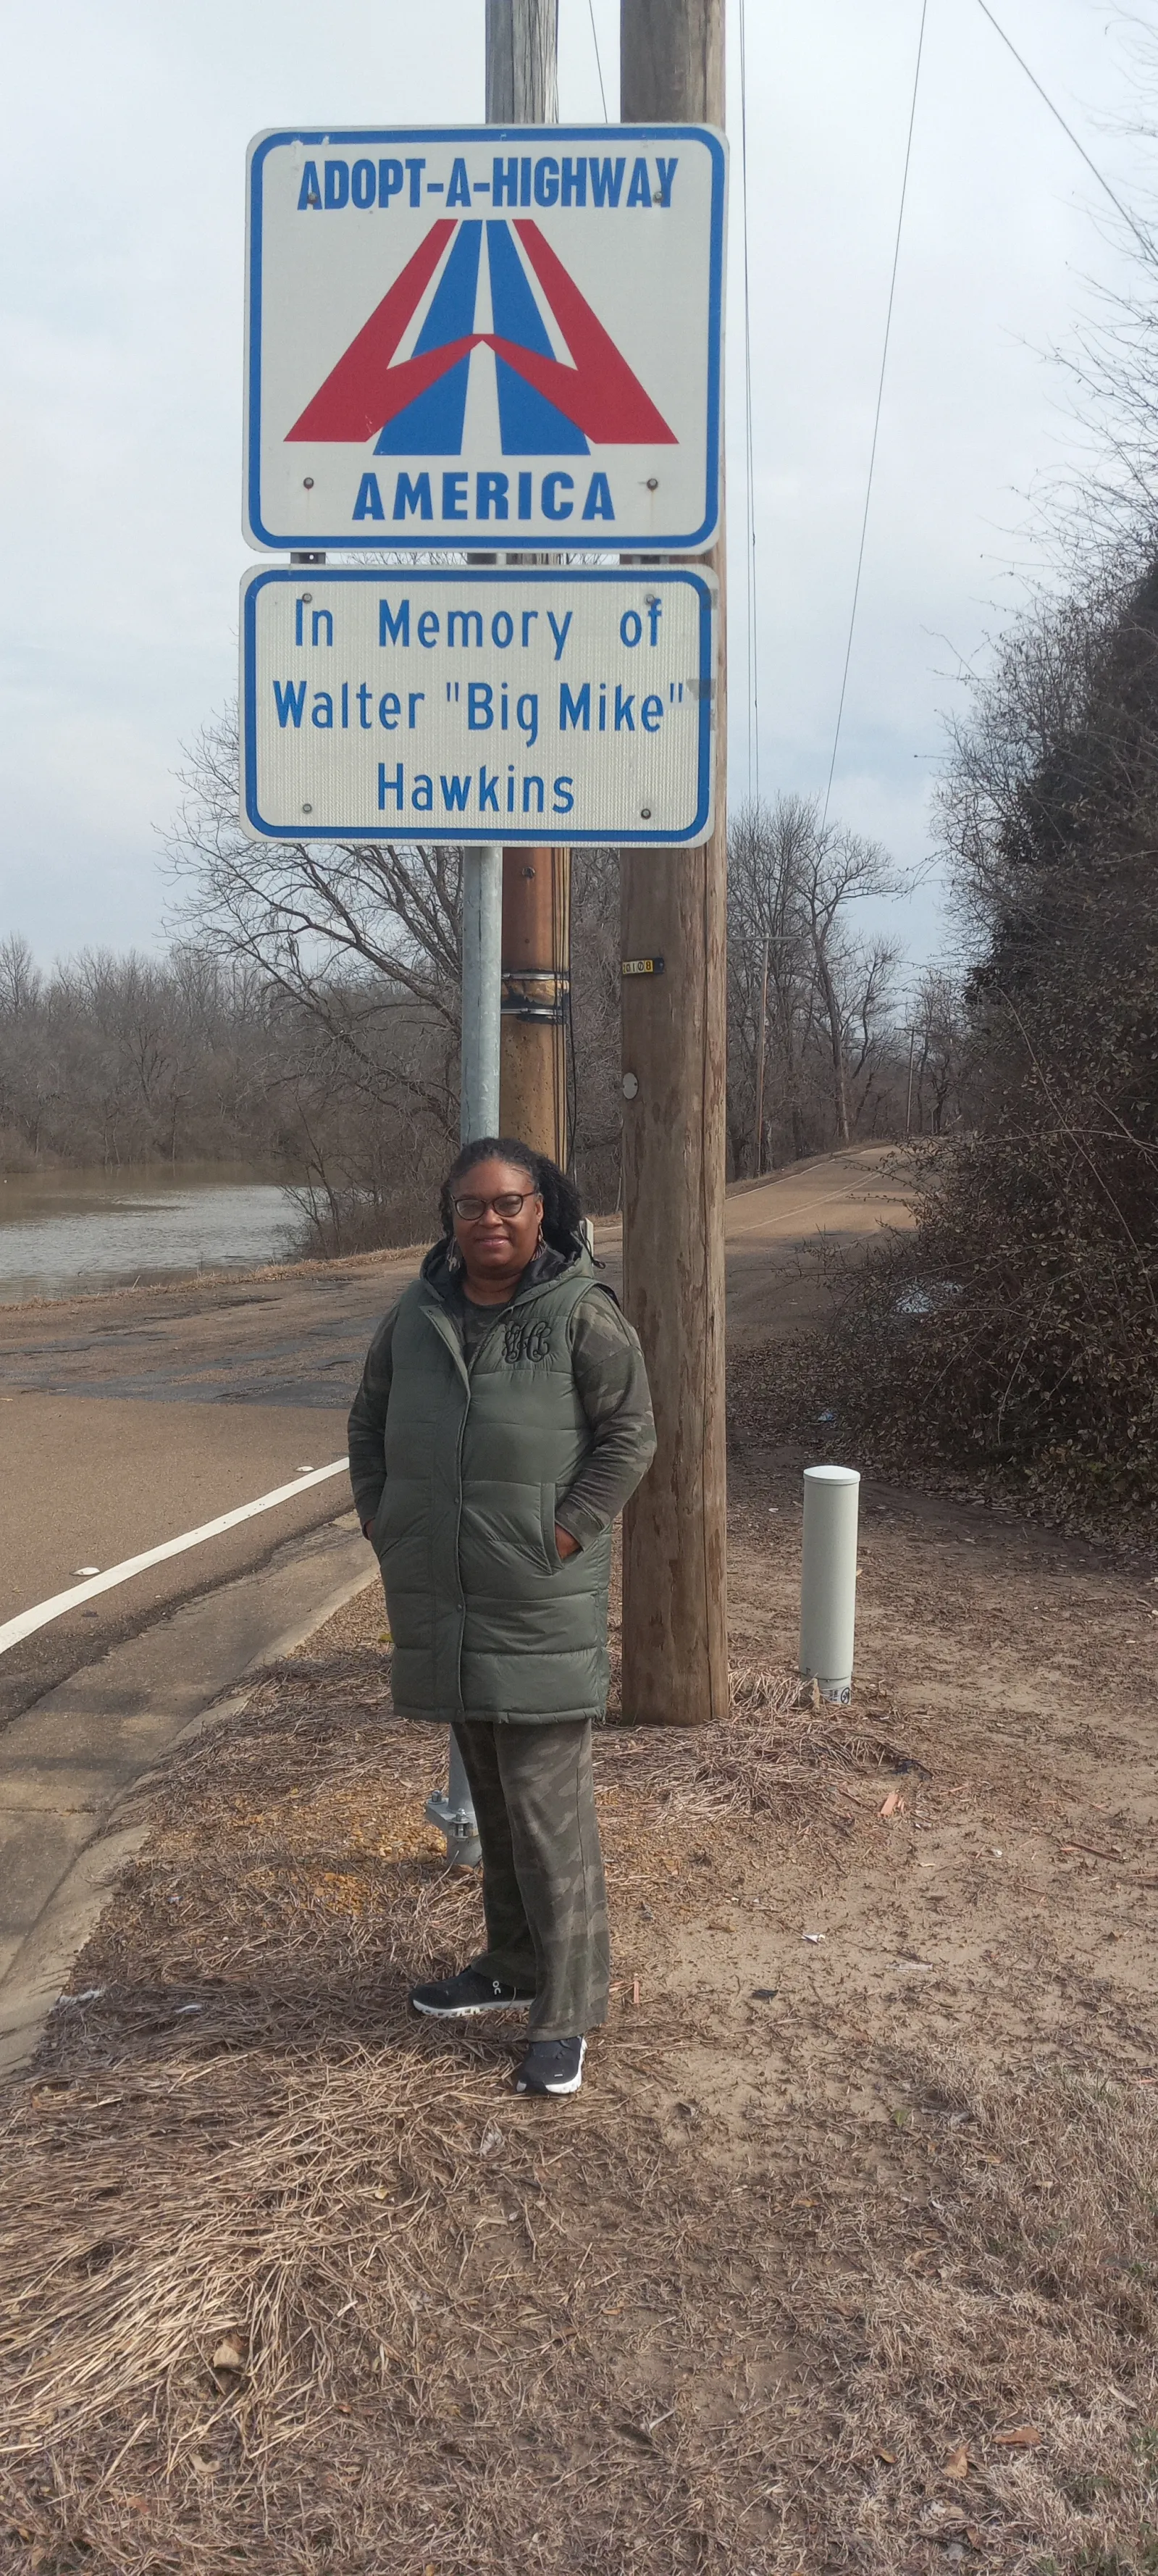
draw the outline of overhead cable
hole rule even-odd
[[[821,828],[826,824],[840,738],[861,580],[880,423],[913,140],[928,4],[928,0],[922,0],[918,42],[894,249],[860,539],[841,686],[832,751],[824,801]]]
[[[1000,23],[985,0],[978,0],[978,5],[1000,39],[1024,73],[1050,113],[1065,133],[1089,170],[1150,259],[1154,257],[1154,242],[1128,210],[1114,190]]]
[[[594,11],[594,0],[588,0],[590,19],[603,112],[604,122],[608,121],[607,103],[601,64],[599,44]]]

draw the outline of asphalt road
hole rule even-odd
[[[343,1455],[346,1415],[374,1326],[416,1268],[416,1256],[382,1254],[330,1266],[0,1309],[0,1622],[68,1587],[80,1567],[107,1568]],[[728,1330],[732,1345],[774,1337],[807,1320],[822,1300],[824,1245],[852,1250],[885,1223],[906,1221],[907,1209],[881,1149],[863,1148],[735,1187],[727,1199]],[[0,1724],[77,1669],[172,1606],[264,1563],[285,1539],[350,1512],[349,1486],[339,1477],[133,1579],[0,1654]],[[619,1226],[609,1219],[596,1225],[596,1251],[613,1286],[620,1282]]]

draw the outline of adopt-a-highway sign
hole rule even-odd
[[[698,844],[712,829],[717,584],[703,569],[391,569],[278,567],[253,570],[242,585],[242,815],[253,836],[289,840]]]
[[[258,548],[542,548],[670,553],[700,551],[714,538],[719,513],[726,140],[710,127],[660,126],[269,131],[249,147],[245,527]]]

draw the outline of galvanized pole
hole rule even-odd
[[[724,1218],[726,1029],[726,684],[724,660],[723,533],[709,558],[720,579],[720,658],[716,700],[716,822],[705,848],[623,851],[621,862],[622,955],[664,955],[664,977],[623,979],[624,1278],[627,1310],[642,1339],[659,1434],[656,1462],[624,1516],[623,1708],[628,1721],[694,1725],[725,1716],[728,1702],[724,1376]],[[621,116],[625,121],[724,123],[724,0],[621,0]]]
[[[462,1028],[460,1131],[462,1142],[512,1126],[531,1145],[560,1159],[565,1152],[564,1084],[558,1062],[563,1039],[563,1000],[557,985],[559,962],[556,952],[539,957],[535,939],[539,917],[532,890],[550,889],[549,919],[567,900],[565,853],[544,849],[510,851],[505,859],[501,847],[466,848],[462,863]],[[557,0],[486,0],[486,122],[493,125],[557,123]],[[481,1857],[469,1787],[452,1732],[448,1794],[431,1796],[426,1816],[445,1836],[448,1858],[473,1867]]]
[[[502,885],[502,849],[496,846],[465,847],[462,859],[462,998],[460,1136],[462,1142],[497,1133],[499,1113]]]
[[[569,852],[559,848],[464,850],[462,890],[462,1055],[460,1132],[463,1141],[505,1129],[561,1162],[566,1159],[565,1026],[569,899]],[[495,125],[558,123],[557,0],[486,0],[486,122]],[[425,1812],[446,1838],[448,1858],[473,1866],[481,1857],[467,1779],[451,1733],[448,1795],[432,1795]]]
[[[568,991],[570,852],[563,847],[509,847],[504,854],[502,917],[501,1129],[563,1164],[568,1151],[565,1058]],[[558,123],[557,43],[558,0],[486,0],[487,123],[498,126]],[[512,561],[533,561],[541,558],[514,556]]]
[[[461,883],[462,931],[460,1139],[463,1143],[497,1132],[499,1109],[502,868],[502,848],[485,845],[463,849]],[[448,1791],[433,1793],[426,1805],[426,1818],[444,1835],[448,1860],[463,1866],[477,1866],[481,1856],[473,1803],[457,1743],[450,1732]]]

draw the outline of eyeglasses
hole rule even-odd
[[[513,1219],[518,1217],[527,1201],[538,1194],[532,1191],[523,1193],[502,1193],[489,1200],[471,1195],[456,1197],[452,1202],[455,1215],[464,1222],[471,1223],[478,1221],[490,1210],[503,1219]]]

